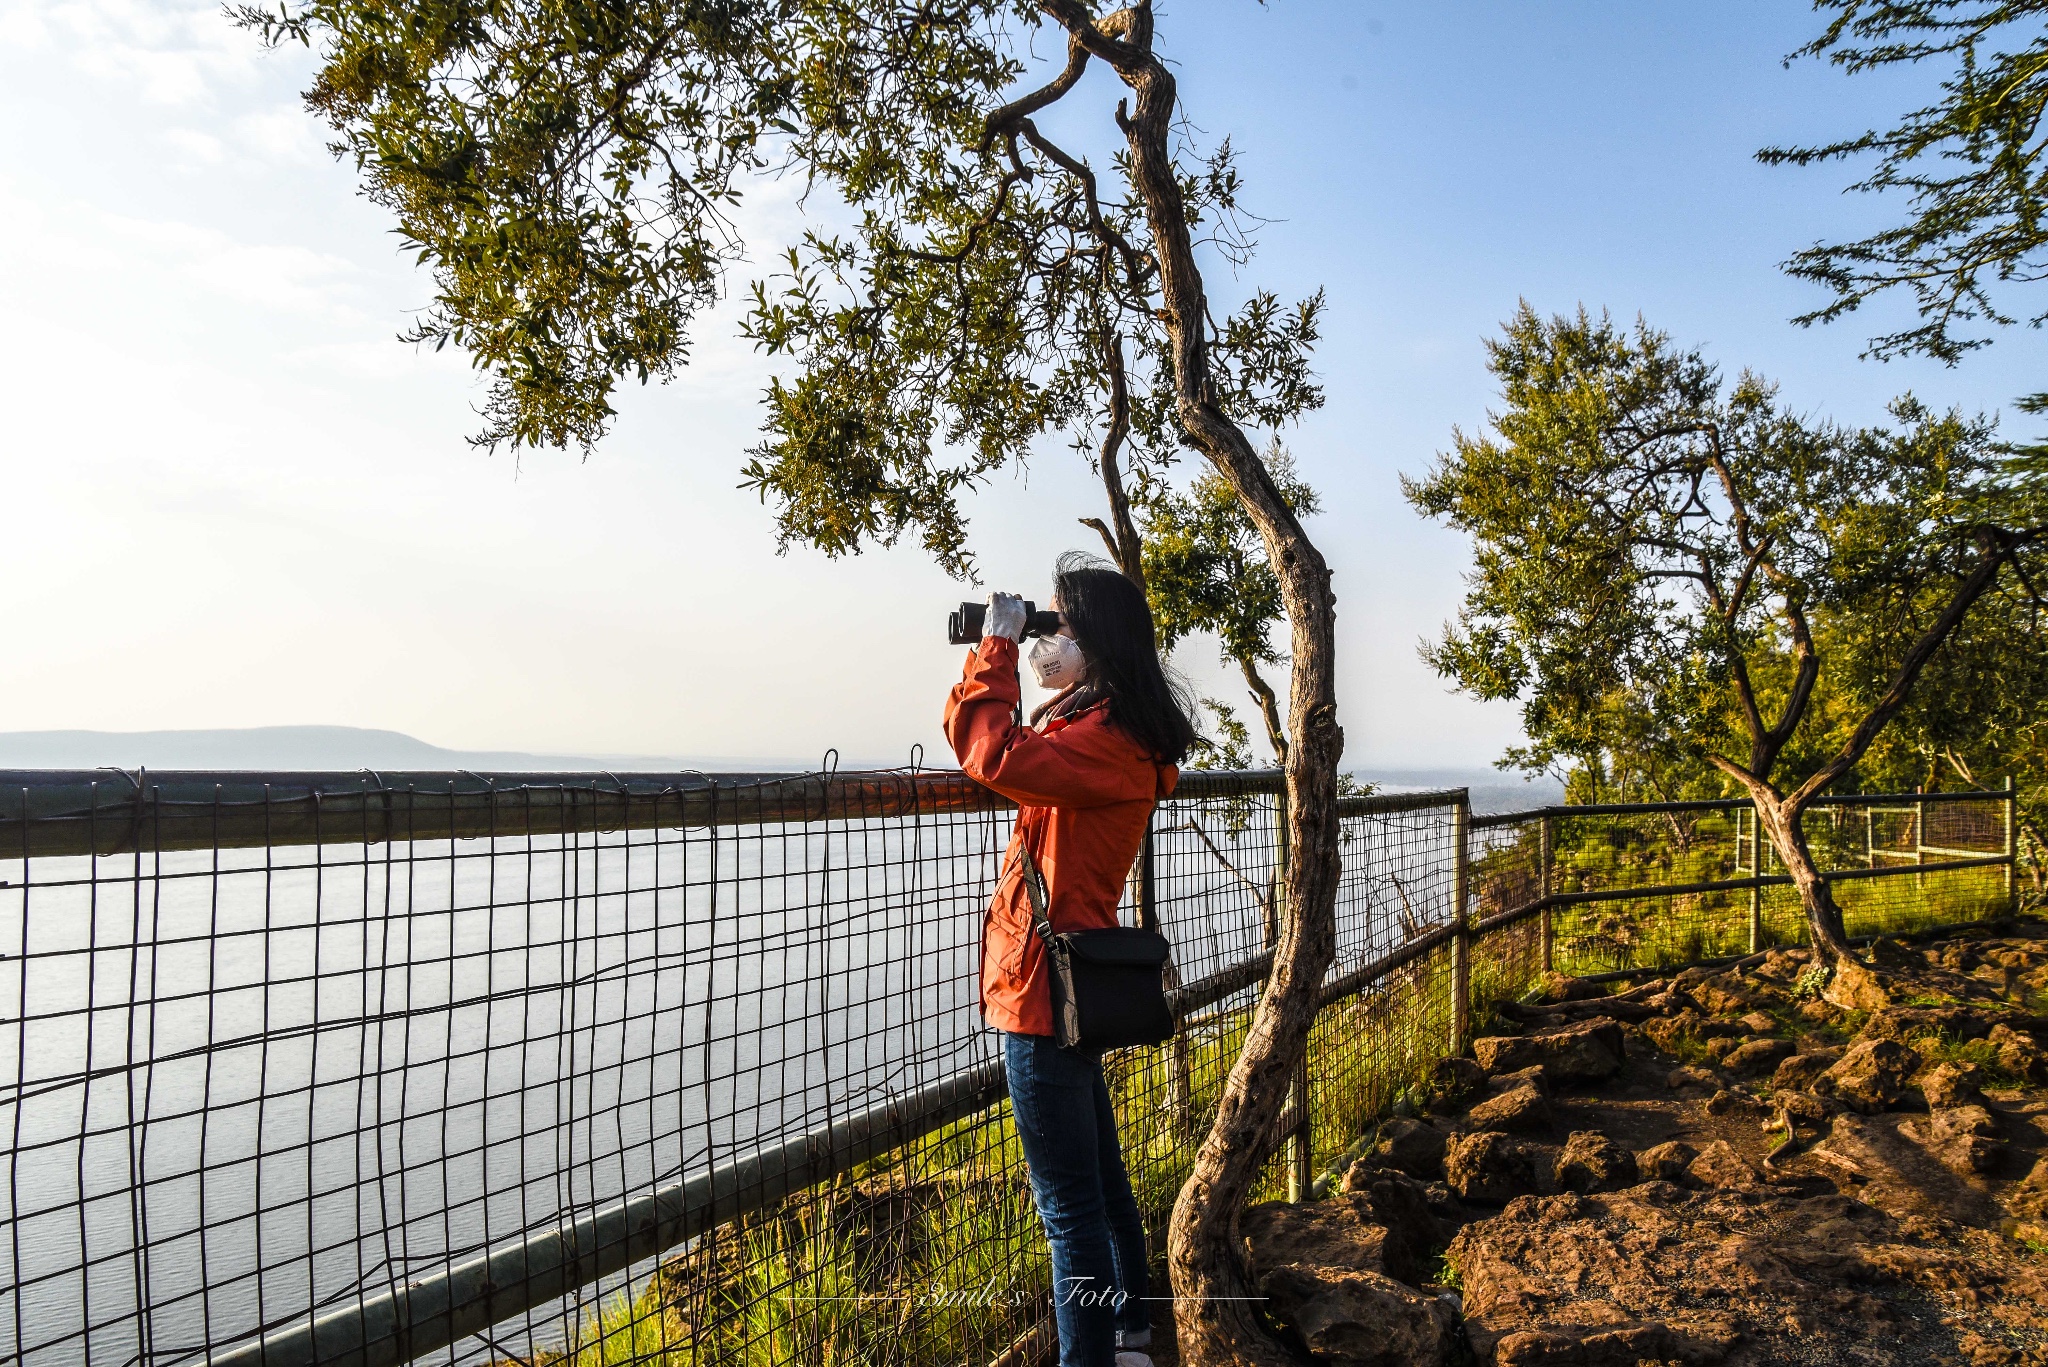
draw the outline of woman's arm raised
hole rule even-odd
[[[1017,724],[1015,713],[1020,697],[1016,668],[1018,646],[1013,640],[986,637],[968,658],[962,679],[949,694],[943,729],[964,771],[973,779],[1019,803],[1034,806],[1088,807],[1155,796],[1157,778],[1154,766],[1140,762],[1133,743],[1101,726],[1071,726],[1046,735]]]

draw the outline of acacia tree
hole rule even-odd
[[[754,292],[746,333],[789,365],[767,392],[765,434],[743,475],[774,508],[780,535],[839,555],[911,535],[956,573],[972,569],[959,497],[1055,428],[1100,427],[1109,468],[1126,436],[1192,449],[1225,481],[1259,535],[1291,627],[1288,897],[1271,978],[1174,1213],[1168,1249],[1182,1352],[1193,1362],[1287,1360],[1257,1320],[1235,1228],[1265,1156],[1331,960],[1339,863],[1333,596],[1328,569],[1250,437],[1312,401],[1306,358],[1320,300],[1287,306],[1265,293],[1219,321],[1197,262],[1197,235],[1228,252],[1239,180],[1227,145],[1198,157],[1181,135],[1178,81],[1158,47],[1150,0],[1105,14],[1079,0],[284,0],[239,14],[268,39],[312,45],[322,66],[308,99],[434,277],[438,294],[411,337],[465,348],[491,378],[480,444],[592,446],[607,428],[619,379],[667,376],[687,358],[688,329],[741,249],[730,212],[749,176],[774,169],[807,178],[823,211]],[[1037,126],[1043,110],[1078,100],[1082,76],[1099,64],[1124,91],[1089,106],[1115,152],[1102,167]],[[1060,59],[1043,70],[1027,56],[1049,34]]]
[[[2026,575],[2040,538],[2038,504],[2002,464],[1988,424],[1929,412],[1907,399],[1893,406],[1900,427],[1853,430],[1806,421],[1784,410],[1767,384],[1746,373],[1729,387],[1697,352],[1680,352],[1644,324],[1621,330],[1605,317],[1541,318],[1525,305],[1487,349],[1505,401],[1486,436],[1459,434],[1425,479],[1405,482],[1412,503],[1474,536],[1477,563],[1459,619],[1424,658],[1473,695],[1522,701],[1525,730],[1538,744],[1571,754],[1595,753],[1618,716],[1643,748],[1708,763],[1745,791],[1800,896],[1814,943],[1837,966],[1850,956],[1839,910],[1808,849],[1800,818],[1812,799],[1850,771],[1911,698],[1923,672],[1982,596],[2007,574]],[[1844,712],[1838,740],[1803,756],[1795,747],[1822,688]],[[1818,613],[1861,625],[1830,652],[1813,625]]]
[[[1809,146],[1765,148],[1756,155],[1767,164],[1811,165],[1837,161],[1875,161],[1853,190],[1902,193],[1908,206],[1903,221],[1856,240],[1817,244],[1792,256],[1785,269],[1828,289],[1833,299],[1796,319],[1802,325],[1839,319],[1878,294],[1901,289],[1913,296],[1920,322],[1870,340],[1870,355],[1925,354],[1953,363],[1968,351],[1988,344],[1989,337],[1966,330],[1971,323],[2011,326],[2011,286],[2039,282],[2048,272],[2048,169],[2040,120],[2048,104],[2048,0],[1815,0],[1815,9],[1833,13],[1822,33],[1787,59],[1819,57],[1853,75],[1927,63],[1946,69],[1935,102],[1903,115],[1894,126]],[[2036,327],[2048,321],[2045,310],[2028,319]]]

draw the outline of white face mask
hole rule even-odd
[[[1085,658],[1077,642],[1071,637],[1063,635],[1038,637],[1026,656],[1040,688],[1057,691],[1079,682],[1085,674]]]

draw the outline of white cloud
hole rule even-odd
[[[159,131],[156,136],[171,149],[182,164],[213,165],[223,160],[224,150],[219,138],[188,127],[171,127]]]
[[[25,197],[19,187],[0,181],[0,248],[11,259],[41,263],[42,269],[14,280],[16,303],[53,310],[92,307],[96,296],[117,296],[124,311],[157,307],[188,309],[196,303],[233,302],[328,322],[360,319],[362,313],[358,298],[362,268],[347,259],[299,245],[241,241],[216,228],[168,219],[148,219],[113,213],[76,200],[41,204]]]
[[[73,69],[102,84],[118,86],[152,104],[173,107],[208,103],[221,87],[246,85],[256,76],[263,52],[256,40],[227,20],[213,0],[8,0],[0,5],[0,41],[38,50],[56,49]]]
[[[297,164],[322,163],[328,160],[326,129],[300,105],[295,103],[274,106],[242,115],[233,121],[235,144],[246,153],[253,153],[260,161]]]

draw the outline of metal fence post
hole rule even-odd
[[[1298,1121],[1287,1139],[1288,1201],[1298,1203],[1310,1199],[1313,1184],[1312,1121],[1310,1086],[1310,1041],[1304,1041],[1303,1052],[1290,1085],[1290,1097],[1283,1107],[1292,1106]],[[1278,801],[1279,836],[1276,853],[1277,873],[1268,924],[1268,946],[1277,945],[1280,921],[1288,904],[1287,881],[1290,870],[1291,836],[1289,825],[1291,810],[1287,789],[1283,786]]]
[[[1191,1050],[1186,1032],[1178,1023],[1168,1045],[1166,1106],[1169,1122],[1183,1137],[1191,1131],[1193,1123],[1192,1065]],[[1155,831],[1157,807],[1147,821],[1136,870],[1137,913],[1141,928],[1158,932],[1156,849]],[[1177,968],[1169,958],[1169,989],[1181,986]]]
[[[1764,947],[1765,931],[1763,916],[1761,879],[1763,875],[1760,816],[1752,799],[1750,818],[1752,837],[1751,875],[1756,880],[1750,886],[1748,896],[1748,953],[1757,953]]]
[[[1308,1200],[1312,1193],[1313,1182],[1311,1141],[1312,1131],[1312,1117],[1310,1109],[1310,1073],[1307,1043],[1291,1086],[1291,1104],[1297,1108],[1298,1121],[1288,1140],[1288,1201],[1298,1203]]]
[[[2004,784],[2003,840],[2005,896],[2009,915],[2016,915],[2018,910],[2018,889],[2016,877],[2017,837],[2016,804],[2016,787],[2014,777],[2008,774]]]
[[[1916,800],[1925,790],[1924,786],[1915,786],[1916,801],[1912,810],[1913,836],[1914,845],[1913,862],[1916,869],[1925,866],[1925,829],[1926,807],[1924,801]],[[1916,872],[1913,885],[1915,898],[1924,904],[1925,898],[1925,875]]]
[[[1540,821],[1540,870],[1539,895],[1544,903],[1540,916],[1541,952],[1541,970],[1546,973],[1554,971],[1554,947],[1555,931],[1552,906],[1548,902],[1554,891],[1553,867],[1555,844],[1554,817],[1546,814]]]
[[[1461,794],[1453,809],[1454,870],[1453,883],[1454,932],[1450,944],[1452,959],[1452,985],[1450,1055],[1462,1055],[1468,1041],[1470,1026],[1470,973],[1471,941],[1467,903],[1469,868],[1469,796]]]

